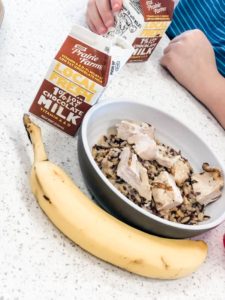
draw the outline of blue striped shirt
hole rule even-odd
[[[173,20],[170,26],[167,31],[167,35],[171,39],[187,30],[198,29],[204,32],[207,37],[211,43],[215,51],[217,67],[220,73],[225,77],[225,0],[180,0],[174,12]]]

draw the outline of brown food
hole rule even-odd
[[[168,153],[173,157],[179,155],[179,168],[181,163],[185,166],[184,173],[181,172],[176,165],[170,169],[168,167],[160,165],[156,160],[143,160],[135,151],[135,145],[121,139],[115,134],[110,134],[107,136],[103,136],[97,144],[92,147],[92,154],[99,167],[112,184],[124,195],[130,200],[140,207],[158,216],[167,220],[183,224],[193,225],[208,219],[209,217],[204,214],[204,208],[205,206],[198,202],[197,199],[199,195],[194,192],[193,187],[195,183],[192,179],[193,171],[188,161],[179,153],[170,147],[163,144],[157,141],[157,147],[166,148]],[[159,207],[152,196],[152,191],[147,195],[146,188],[149,188],[149,184],[154,190],[154,187],[160,188],[162,186],[156,181],[161,172],[164,172],[172,174],[181,193],[183,201],[180,205],[167,210],[160,210]],[[118,175],[118,166],[121,167],[121,157],[123,157],[124,149],[128,152],[130,157],[125,166],[130,173],[132,177],[131,179],[124,178],[126,182]],[[135,179],[138,184],[138,175],[140,175],[140,187],[136,189],[129,184]],[[148,177],[148,182],[145,187],[142,179],[146,177],[146,173]],[[134,163],[132,157],[135,158],[135,169],[133,165]],[[143,177],[143,171],[144,169],[145,177]],[[143,183],[143,190],[141,190],[141,186]]]

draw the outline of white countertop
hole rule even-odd
[[[40,209],[30,191],[28,176],[31,166],[32,151],[22,123],[22,114],[27,112],[53,58],[74,23],[84,23],[85,1],[67,0],[41,0],[37,1],[25,0],[15,1],[5,0],[6,15],[0,33],[0,101],[1,105],[0,122],[0,153],[1,157],[0,182],[0,300],[13,299],[31,300],[46,299],[94,299],[98,300],[123,299],[157,299],[165,300],[197,299],[225,300],[225,250],[222,243],[222,237],[225,232],[225,223],[201,237],[208,243],[209,249],[207,260],[197,272],[186,278],[174,281],[151,280],[134,275],[99,260],[81,249],[62,235],[50,222]],[[220,159],[225,164],[225,133],[208,111],[177,83],[159,65],[158,61],[168,41],[165,37],[154,53],[150,61],[146,63],[127,65],[106,91],[104,98],[116,98],[123,97],[146,103],[167,112],[180,120],[202,137]],[[70,137],[41,121],[37,121],[42,126],[44,139],[50,158],[65,169],[84,192],[88,193],[84,184],[79,167],[76,149],[78,139]]]

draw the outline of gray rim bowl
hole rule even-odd
[[[133,119],[148,122],[153,124],[160,118],[167,123],[165,127],[174,126],[179,126],[179,131],[183,132],[189,136],[191,145],[197,143],[202,157],[202,151],[208,151],[210,157],[209,162],[223,169],[220,163],[205,143],[193,132],[173,117],[152,107],[133,102],[125,101],[113,101],[111,102],[106,102],[96,105],[90,109],[83,120],[78,140],[78,153],[79,161],[82,173],[87,186],[93,196],[99,205],[116,217],[129,224],[144,231],[158,235],[171,238],[183,238],[192,237],[207,231],[217,226],[225,220],[225,207],[224,190],[222,197],[218,200],[210,205],[214,209],[211,211],[216,211],[218,216],[206,222],[195,225],[190,225],[180,224],[165,220],[139,207],[127,198],[116,189],[104,175],[94,160],[91,153],[91,149],[94,144],[101,137],[97,135],[91,143],[90,138],[96,134],[95,128],[99,126],[105,126],[104,121],[110,123],[110,119],[115,112],[116,115],[112,119],[111,126],[115,120],[130,119],[131,113],[127,112],[133,109]],[[138,116],[138,110],[150,116],[142,120]],[[101,129],[106,133],[107,127]],[[176,128],[171,128],[172,132]],[[101,125],[102,118],[103,120]]]

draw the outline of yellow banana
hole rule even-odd
[[[32,191],[37,199],[38,203],[46,214],[55,225],[59,229],[68,237],[85,250],[105,261],[134,273],[151,278],[172,279],[183,277],[193,272],[202,264],[206,257],[207,253],[207,246],[203,241],[183,240],[175,240],[157,237],[138,230],[118,220],[100,208],[83,194],[64,171],[54,164],[48,161],[42,140],[40,128],[31,121],[27,115],[24,115],[24,123],[27,131],[33,145],[34,153],[34,162],[31,174],[31,181]]]

